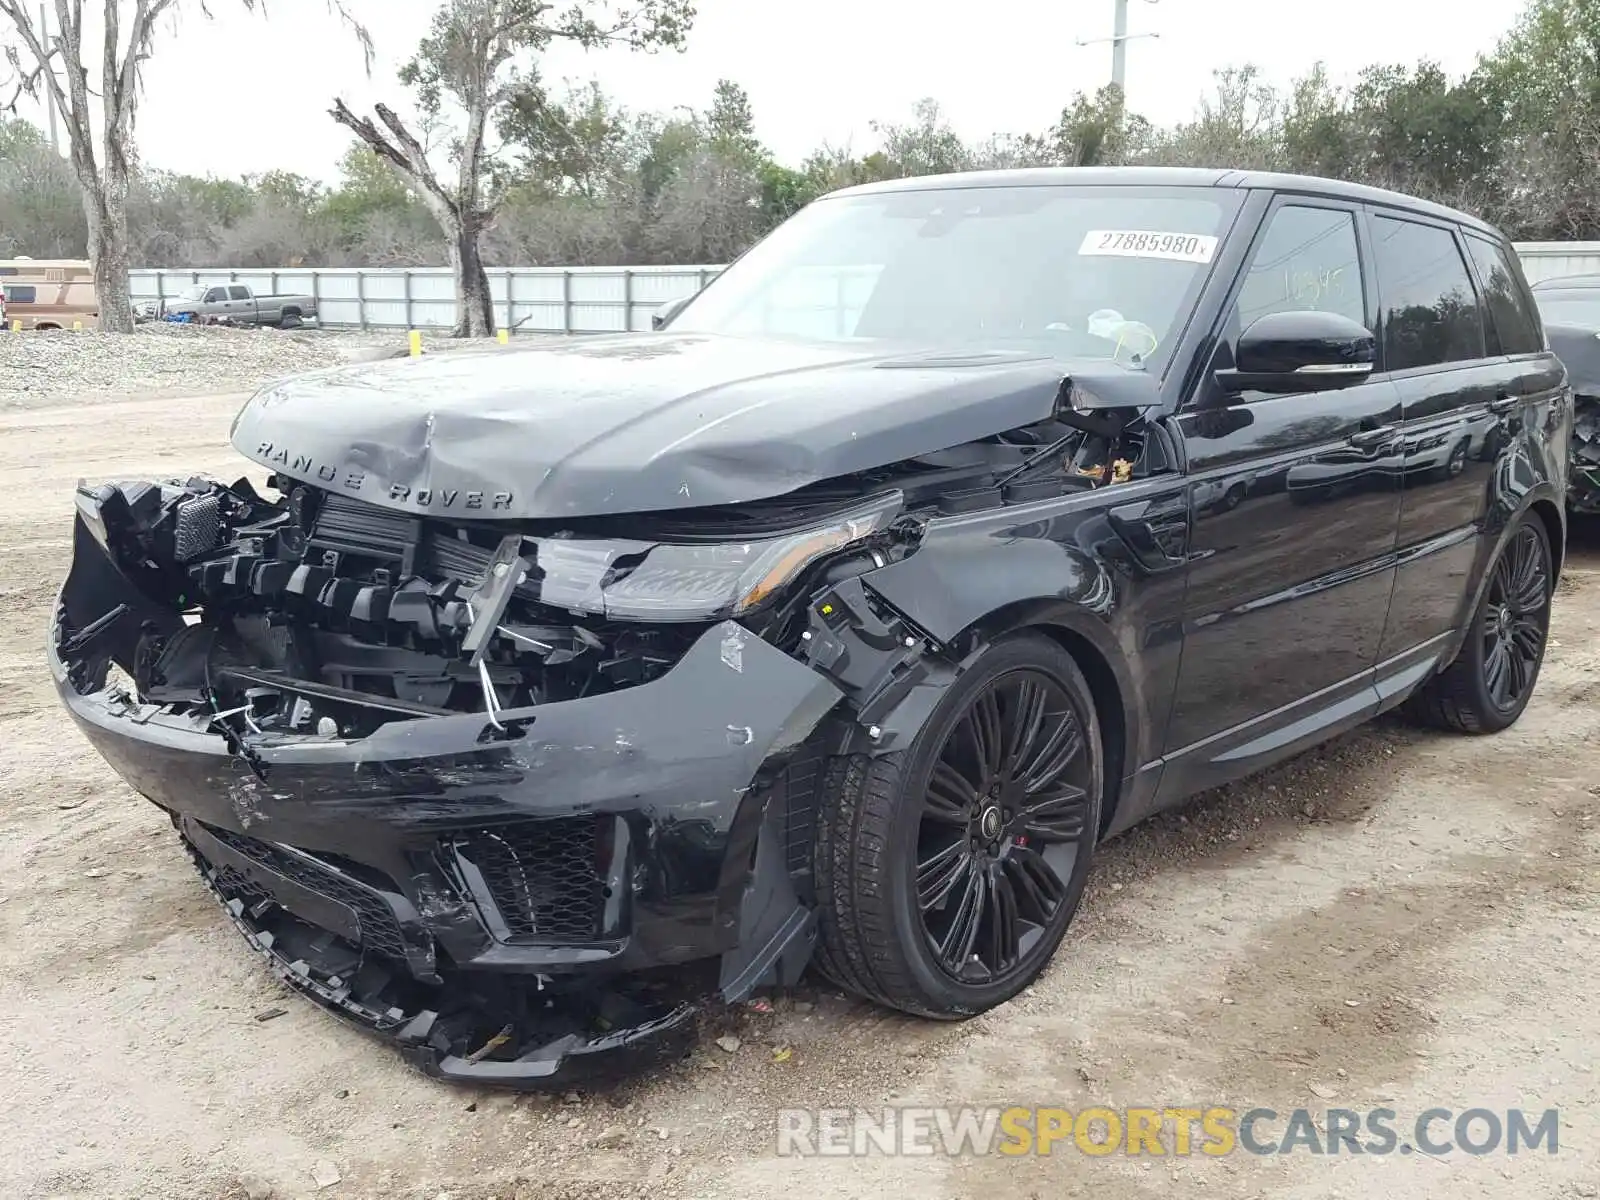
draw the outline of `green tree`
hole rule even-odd
[[[415,56],[400,70],[400,82],[414,90],[424,121],[439,124],[448,104],[461,118],[448,155],[456,175],[448,183],[431,160],[426,146],[388,105],[374,105],[375,118],[358,116],[339,98],[329,114],[391,165],[421,197],[447,236],[457,302],[456,336],[490,336],[494,331],[493,306],[480,246],[481,235],[492,222],[498,199],[486,149],[486,131],[500,122],[519,96],[538,87],[536,56],[558,38],[591,48],[615,43],[642,50],[682,46],[695,13],[689,0],[641,0],[626,8],[614,8],[603,0],[581,0],[564,9],[547,0],[444,0]]]
[[[134,128],[144,66],[153,54],[157,21],[178,11],[180,0],[134,0],[130,14],[123,0],[104,0],[99,10],[103,32],[99,53],[85,37],[84,0],[54,0],[57,31],[52,36],[34,14],[34,0],[0,0],[0,20],[11,27],[18,43],[5,46],[5,58],[20,77],[20,90],[36,98],[47,96],[61,114],[85,219],[87,251],[93,265],[100,307],[100,326],[108,331],[132,332],[134,325],[129,279],[130,239],[127,207],[137,159]],[[343,16],[371,55],[366,31],[349,19],[342,0],[328,0],[329,8]],[[246,9],[254,9],[258,0],[240,0]],[[91,80],[99,84],[93,110]],[[209,16],[203,0],[194,7]]]

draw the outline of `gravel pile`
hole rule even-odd
[[[141,325],[132,336],[89,332],[0,332],[0,411],[45,407],[70,401],[251,391],[270,379],[293,373],[406,351],[406,335],[401,331],[376,332],[248,330],[168,324]],[[426,348],[430,353],[462,346],[446,338],[427,338]],[[473,350],[496,347],[490,342],[471,345]]]

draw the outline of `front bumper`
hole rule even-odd
[[[363,738],[263,734],[232,745],[205,717],[175,714],[98,682],[71,643],[66,591],[50,630],[48,660],[64,704],[97,750],[130,785],[171,814],[202,875],[251,945],[294,987],[324,1007],[393,1042],[420,1068],[444,1078],[521,1087],[550,1086],[680,1049],[692,1026],[693,1006],[663,997],[655,968],[714,959],[739,962],[746,983],[812,933],[793,892],[756,877],[794,864],[793,847],[757,845],[793,826],[794,765],[841,692],[825,678],[731,622],[712,627],[661,678],[623,691],[499,713],[509,738],[478,713],[392,721]]]

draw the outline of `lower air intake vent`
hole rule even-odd
[[[479,875],[510,940],[556,942],[588,942],[598,938],[605,900],[605,885],[600,873],[602,820],[609,823],[610,818],[583,817],[538,820],[469,831],[455,836],[448,845],[469,875]]]

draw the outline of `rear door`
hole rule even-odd
[[[1404,691],[1458,626],[1464,601],[1471,593],[1497,452],[1505,443],[1505,423],[1522,401],[1524,368],[1505,355],[1469,263],[1468,246],[1458,227],[1409,213],[1380,209],[1371,213],[1375,264],[1380,296],[1380,330],[1384,371],[1401,394],[1405,455],[1395,592],[1380,654],[1379,687],[1387,693]]]
[[[1399,500],[1400,406],[1395,387],[1383,378],[1328,391],[1287,394],[1248,393],[1225,405],[1208,371],[1178,422],[1190,475],[1193,528],[1181,666],[1168,728],[1165,792],[1180,792],[1222,781],[1282,753],[1288,744],[1325,735],[1328,726],[1361,719],[1376,706],[1370,683],[1392,589]],[[1234,341],[1253,321],[1270,312],[1292,309],[1329,309],[1372,328],[1375,306],[1360,206],[1316,197],[1284,196],[1271,207],[1226,311],[1212,368],[1231,365]]]

